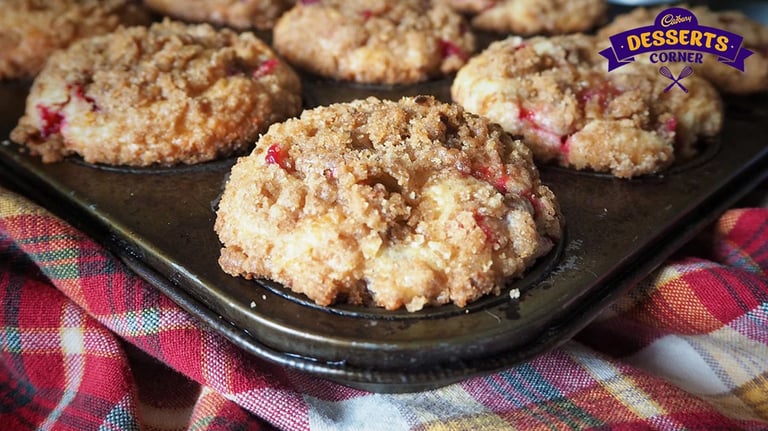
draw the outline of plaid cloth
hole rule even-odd
[[[564,430],[569,429],[768,430],[768,209],[754,208],[727,211],[710,232],[631,291],[570,342],[556,350],[505,371],[421,393],[391,395],[366,393],[283,368],[250,356],[196,320],[126,268],[99,245],[44,210],[0,188],[0,428],[11,430],[42,429],[69,430],[174,430],[263,429],[308,430]]]

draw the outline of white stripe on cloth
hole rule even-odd
[[[62,396],[57,405],[46,418],[44,422],[40,425],[40,429],[52,429],[66,408],[76,396],[83,380],[83,375],[85,368],[85,347],[84,336],[85,314],[74,302],[66,301],[64,308],[61,312],[62,316],[60,328],[61,350],[64,354],[63,360],[65,384],[62,390]]]
[[[310,430],[389,431],[410,429],[418,425],[448,421],[454,418],[490,413],[488,409],[476,400],[459,385],[450,385],[436,390],[410,394],[370,394],[342,401],[328,401],[308,396],[304,397],[309,406]]]
[[[745,336],[727,325],[709,334],[685,336],[669,335],[655,341],[637,353],[626,358],[626,362],[662,377],[688,392],[698,395],[718,395],[732,390],[752,380],[768,370],[768,346]]]

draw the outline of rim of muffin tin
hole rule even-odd
[[[67,159],[77,164],[100,170],[109,172],[124,173],[140,175],[154,174],[161,175],[171,175],[204,171],[214,171],[229,170],[236,162],[238,157],[246,155],[232,156],[219,159],[193,164],[157,165],[139,166],[117,165],[110,165],[102,163],[94,163],[85,161],[81,156],[68,156]]]

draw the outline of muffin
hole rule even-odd
[[[618,177],[627,178],[661,171],[669,166],[678,158],[689,158],[697,153],[700,139],[718,134],[722,126],[723,108],[718,92],[705,80],[692,75],[684,81],[687,92],[666,90],[669,83],[654,67],[640,64],[629,65],[609,73],[603,58],[598,56],[594,38],[581,34],[567,36],[522,38],[514,37],[493,43],[458,72],[451,89],[452,98],[469,111],[497,122],[511,135],[520,137],[532,150],[536,159],[543,163],[555,163],[570,168],[610,173]]]
[[[208,25],[187,25],[167,20],[148,27],[123,28],[113,33],[78,41],[69,48],[55,53],[35,81],[27,100],[25,113],[11,135],[12,140],[24,144],[45,162],[56,162],[69,155],[78,154],[87,162],[131,166],[194,164],[246,151],[257,137],[272,123],[297,115],[301,108],[301,86],[297,75],[263,42],[250,33],[237,34],[227,29],[217,30]]]
[[[463,17],[445,5],[418,0],[391,2],[380,0],[360,0],[349,2],[338,0],[320,0],[300,3],[281,17],[274,29],[274,46],[279,53],[297,67],[323,77],[369,84],[409,84],[449,75],[462,66],[474,50],[474,37]]]
[[[554,194],[542,184],[527,147],[487,120],[468,113],[455,104],[440,103],[430,96],[416,96],[392,102],[371,98],[304,111],[301,117],[273,125],[248,157],[240,158],[233,168],[218,207],[215,229],[223,246],[219,262],[224,271],[232,275],[273,280],[323,306],[339,303],[367,304],[393,310],[404,307],[410,311],[450,303],[462,307],[484,295],[500,293],[506,281],[521,276],[536,259],[548,253],[561,236],[562,218]]]
[[[278,18],[288,9],[294,5],[295,0],[144,0],[145,5],[161,14],[180,19],[197,22],[205,22],[227,26],[239,29],[252,29],[267,30],[271,29]]]
[[[42,68],[45,62],[55,50],[65,48],[78,39],[111,32],[121,25],[129,26],[149,23],[149,14],[129,0],[1,0],[2,13],[0,15],[0,79],[26,79],[34,77]]]

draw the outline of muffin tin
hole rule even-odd
[[[768,94],[750,97],[726,98],[726,119],[722,135],[708,142],[702,154],[661,174],[626,180],[542,165],[542,181],[556,193],[566,220],[565,236],[556,249],[536,264],[523,279],[511,281],[500,296],[486,297],[463,308],[447,305],[411,313],[350,306],[319,307],[304,297],[266,280],[249,281],[224,274],[217,264],[220,244],[213,230],[217,202],[234,159],[186,167],[130,169],[90,165],[74,157],[56,164],[43,164],[10,141],[0,145],[0,176],[101,242],[147,280],[194,315],[254,356],[350,386],[377,392],[405,392],[432,388],[505,368],[557,347],[586,325],[606,307],[755,186],[768,177]],[[383,87],[346,84],[304,76],[306,107],[370,96],[395,99],[404,95],[431,94],[448,101],[450,79],[409,86]],[[0,136],[7,138],[22,112],[29,83],[1,83],[0,88]]]

